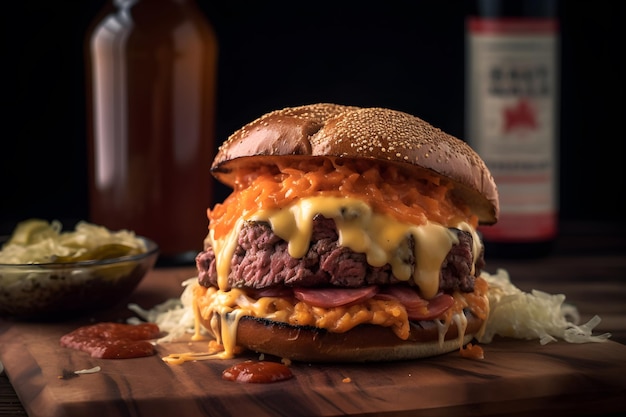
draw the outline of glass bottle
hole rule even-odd
[[[557,234],[558,222],[558,135],[559,83],[558,36],[559,32],[556,0],[475,0],[476,7],[467,19],[466,30],[466,139],[485,161],[494,176],[500,193],[501,215],[496,226],[481,227],[488,256],[515,257],[541,256],[550,253]]]
[[[162,263],[189,263],[202,248],[208,225],[206,210],[212,203],[213,185],[209,170],[214,153],[216,81],[218,43],[214,30],[193,0],[114,0],[92,26],[86,37],[88,95],[89,157],[89,220],[114,230],[129,229],[156,241],[160,247]]]

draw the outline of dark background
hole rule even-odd
[[[315,102],[334,102],[353,105],[390,107],[414,114],[463,139],[464,111],[464,19],[469,9],[467,0],[436,0],[368,2],[316,2],[286,3],[198,0],[199,5],[215,27],[220,43],[217,135],[219,143],[240,126],[272,109]],[[2,68],[3,130],[0,151],[0,234],[9,234],[16,222],[32,216],[69,221],[88,218],[83,39],[87,28],[107,0],[60,1],[28,0],[3,3]],[[562,84],[561,89],[560,190],[561,217],[562,221],[609,222],[623,228],[624,198],[624,53],[624,2],[611,0],[580,1],[566,0],[560,3]]]

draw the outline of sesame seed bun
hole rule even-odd
[[[473,210],[482,224],[492,224],[497,221],[499,210],[498,195],[494,180],[482,159],[464,142],[448,134],[417,117],[403,112],[382,108],[363,108],[324,103],[282,109],[268,113],[246,125],[231,135],[220,148],[211,168],[212,175],[225,184],[234,187],[235,178],[233,172],[246,165],[272,164],[273,157],[328,157],[373,159],[380,163],[390,163],[399,165],[407,169],[425,169],[452,180],[457,185],[453,192]]]

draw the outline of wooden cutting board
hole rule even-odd
[[[160,359],[170,353],[205,350],[204,342],[163,344],[158,347],[159,354],[153,357],[122,360],[93,359],[85,353],[59,347],[59,336],[89,321],[85,319],[62,323],[36,323],[0,322],[0,359],[30,417],[115,416],[258,416],[413,415],[418,411],[427,416],[490,415],[593,415],[626,411],[626,346],[615,342],[575,345],[562,342],[541,346],[538,342],[502,339],[483,346],[487,357],[483,360],[464,359],[456,352],[426,360],[373,364],[292,364],[294,379],[272,384],[242,384],[221,380],[221,372],[232,364],[255,357],[251,355],[228,361],[191,362],[180,365],[168,365]],[[133,295],[133,300],[146,307],[180,293],[180,281],[188,276],[187,271],[172,273],[166,270],[159,270],[150,274]],[[123,309],[91,316],[95,322],[131,315]],[[100,366],[101,372],[61,379],[65,373]]]

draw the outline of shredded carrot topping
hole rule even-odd
[[[447,323],[451,322],[453,314],[457,313],[461,313],[463,309],[470,308],[474,315],[483,320],[487,320],[489,313],[489,303],[487,297],[488,289],[489,289],[487,281],[481,277],[476,277],[474,285],[474,291],[470,293],[455,292],[453,295],[455,303],[452,307],[445,312],[442,318]]]
[[[418,225],[430,220],[445,225],[453,225],[460,220],[466,221],[475,227],[478,223],[476,217],[458,203],[450,200],[448,191],[452,188],[452,184],[437,176],[424,171],[422,175],[408,174],[393,165],[381,165],[369,160],[362,161],[322,158],[316,160],[304,159],[297,164],[292,161],[274,166],[261,166],[239,170],[234,192],[221,204],[217,204],[213,210],[208,209],[208,217],[216,239],[225,236],[240,218],[245,219],[259,210],[269,210],[287,206],[301,198],[316,196],[357,197],[369,204],[374,212],[384,213],[400,221]]]

